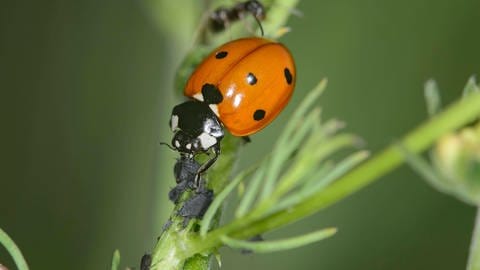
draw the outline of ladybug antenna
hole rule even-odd
[[[169,144],[164,142],[160,142],[160,145],[165,145],[166,146],[173,151],[176,151],[176,149],[172,146]]]

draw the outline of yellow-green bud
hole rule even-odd
[[[458,132],[446,135],[439,140],[433,151],[433,162],[438,171],[441,175],[439,181],[442,181],[441,185],[445,187],[445,189],[466,202],[476,205],[480,205],[480,123],[475,126],[462,129]]]

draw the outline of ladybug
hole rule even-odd
[[[220,142],[224,136],[223,126],[234,136],[245,137],[257,132],[269,124],[283,109],[289,101],[294,89],[296,76],[294,60],[286,47],[279,43],[263,38],[251,37],[231,41],[217,48],[200,63],[187,82],[183,94],[191,99],[174,107],[171,115],[170,126],[174,134],[172,141],[172,147],[184,156],[192,157],[199,153],[208,153],[211,149],[214,155],[198,169],[196,179],[214,163],[220,153]]]
[[[228,26],[230,24],[236,21],[243,19],[247,14],[251,14],[257,22],[260,28],[263,37],[263,29],[260,23],[260,21],[265,19],[266,14],[265,7],[258,1],[254,0],[251,0],[239,3],[232,7],[233,8],[220,7],[211,13],[209,19],[209,26],[212,32],[219,32],[225,30]]]

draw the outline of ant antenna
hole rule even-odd
[[[243,8],[243,11],[251,14],[252,15],[259,26],[261,33],[262,38],[264,35],[264,31],[261,22],[259,21],[265,19],[265,9],[264,7],[259,1],[255,0],[250,0],[248,1],[247,1],[242,4]]]
[[[173,151],[176,151],[176,149],[172,146],[167,143],[163,142],[160,142],[160,145],[165,145],[166,146]]]
[[[263,37],[264,35],[264,31],[261,23],[259,19],[255,16],[254,17],[254,18],[258,25],[261,32],[261,36]]]

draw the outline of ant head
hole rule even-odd
[[[226,7],[220,7],[215,10],[210,14],[209,19],[210,28],[213,32],[217,32],[225,30],[231,23],[244,19],[245,17],[249,15],[253,16],[259,27],[261,32],[261,36],[264,36],[264,31],[260,21],[265,19],[266,13],[265,7],[257,0],[247,0],[247,1],[239,3],[234,6],[230,8]]]
[[[265,14],[266,14],[264,6],[258,1],[254,0],[250,0],[252,1],[247,1],[245,4],[245,10],[249,12],[258,20],[264,20],[265,18]]]

